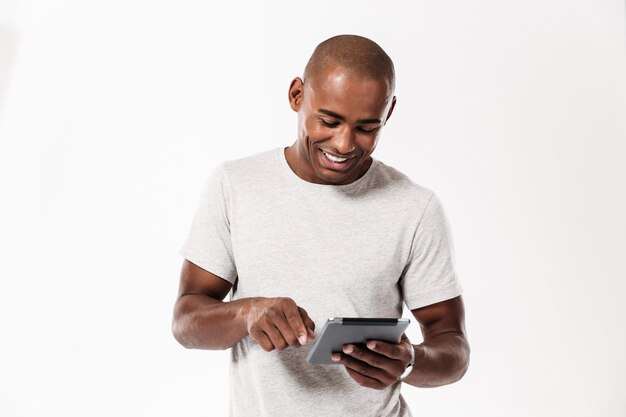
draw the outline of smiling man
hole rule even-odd
[[[465,337],[463,301],[455,269],[452,241],[443,206],[433,191],[416,183],[397,170],[372,156],[383,128],[396,105],[394,64],[376,42],[356,35],[340,35],[322,42],[314,51],[301,78],[294,78],[289,89],[289,104],[298,115],[298,134],[294,144],[219,164],[209,177],[187,239],[180,252],[184,258],[172,327],[175,338],[188,349],[231,349],[230,376],[230,416],[411,416],[411,412],[400,392],[401,386],[434,387],[455,382],[463,376],[469,363],[469,346]],[[404,335],[398,343],[375,341],[345,347],[332,355],[337,365],[311,365],[305,361],[315,336],[315,328],[331,317],[401,317],[404,302],[420,325],[424,341],[415,345]]]
[[[370,156],[374,150],[382,127],[390,116],[395,105],[394,87],[395,79],[393,64],[384,51],[374,43],[368,45],[364,38],[350,37],[335,37],[318,46],[305,69],[304,76],[306,84],[298,77],[293,80],[290,87],[289,96],[291,108],[298,113],[299,140],[285,151],[287,160],[298,176],[309,182],[325,184],[342,185],[352,183],[367,172],[373,161]]]

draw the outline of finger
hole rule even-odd
[[[274,326],[277,328],[283,338],[289,346],[301,346],[296,334],[285,316],[281,314],[277,314],[273,319]]]
[[[263,331],[270,340],[274,347],[279,350],[284,350],[289,346],[280,333],[277,328],[271,324],[263,328]]]
[[[366,346],[371,350],[378,353],[393,359],[399,360],[405,362],[411,358],[411,353],[405,342],[402,342],[398,344],[389,343],[379,340],[368,340]]]
[[[298,310],[303,320],[308,331],[308,333],[311,338],[315,338],[315,324],[306,311],[302,307],[298,307]]]
[[[340,362],[347,368],[357,373],[362,376],[376,381],[383,384],[388,385],[397,379],[382,369],[373,367],[366,363],[350,356],[345,354],[340,354]]]
[[[307,342],[308,336],[307,338],[308,333],[297,306],[295,303],[289,302],[283,307],[283,311],[287,321],[294,334],[295,334],[301,345],[305,345]]]
[[[250,331],[250,337],[260,345],[264,350],[268,352],[274,350],[275,347],[271,341],[263,331],[255,329]]]
[[[389,373],[383,369],[374,367],[370,365],[365,362],[351,356],[343,353],[339,353],[340,357],[339,362],[348,368],[349,368],[362,375],[370,377],[375,379],[381,382],[391,382],[395,380],[394,376]]]
[[[360,385],[360,386],[379,390],[386,388],[386,385],[379,381],[375,379],[361,374],[351,369],[346,367],[345,369],[352,379]]]
[[[344,353],[368,364],[373,367],[381,369],[391,375],[401,375],[405,368],[405,366],[401,361],[387,357],[387,356],[374,352],[363,345],[357,344],[346,344],[343,348]]]

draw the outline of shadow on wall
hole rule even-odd
[[[9,87],[11,75],[15,62],[18,48],[19,38],[17,31],[13,29],[10,25],[0,25],[0,120],[2,116],[3,103]]]

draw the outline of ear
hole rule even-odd
[[[392,99],[392,102],[389,110],[385,119],[384,125],[385,124],[386,124],[390,117],[395,107],[396,103],[396,97],[395,95]]]
[[[291,82],[288,95],[290,106],[295,112],[298,112],[302,104],[304,91],[304,83],[299,77],[295,77]]]

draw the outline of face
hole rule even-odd
[[[358,179],[367,171],[372,161],[370,156],[374,151],[382,128],[391,115],[395,102],[387,82],[384,78],[366,78],[341,68],[332,67],[303,83],[299,77],[293,80],[289,91],[290,105],[298,114],[298,140],[287,151],[287,161],[301,178],[313,183],[341,185],[348,184]]]

